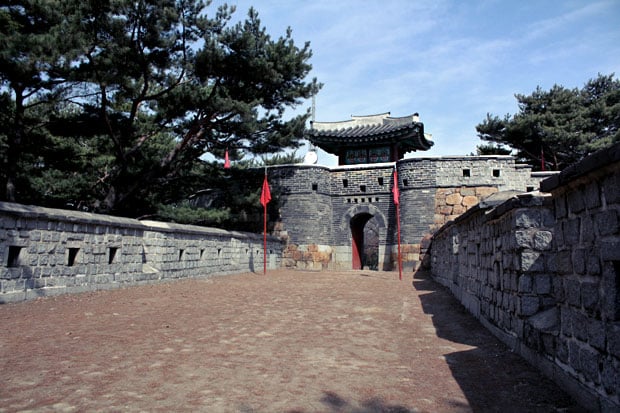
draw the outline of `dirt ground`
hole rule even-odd
[[[422,276],[398,278],[398,273],[369,271],[323,272],[276,271],[266,274],[245,274],[207,279],[194,279],[108,291],[45,298],[23,303],[0,305],[0,412],[26,411],[61,412],[85,411],[306,412],[527,412],[580,411],[570,398],[492,336],[455,301],[446,290]]]

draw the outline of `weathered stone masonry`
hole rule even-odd
[[[511,196],[503,203],[498,193],[441,228],[432,238],[432,274],[435,279],[449,288],[465,307],[501,339],[563,387],[584,406],[593,411],[620,411],[620,144],[596,154],[541,183],[541,190],[548,193]]]
[[[394,166],[398,169],[401,216],[401,248],[405,269],[415,269],[423,262],[432,232],[448,221],[475,205],[478,201],[492,193],[510,189],[524,191],[536,189],[541,179],[550,174],[531,174],[531,168],[516,164],[511,156],[427,157],[406,159],[393,163],[366,164],[332,167],[305,165],[291,165],[269,168],[269,181],[279,192],[279,218],[274,227],[274,234],[285,238],[287,243],[282,262],[287,267],[310,269],[352,269],[352,220],[361,216],[371,217],[367,223],[376,229],[379,239],[379,269],[390,270],[397,268],[396,220],[392,194]]]
[[[0,255],[2,262],[0,269],[0,303],[57,294],[105,289],[189,277],[202,277],[263,270],[263,235],[226,231],[217,229],[131,219],[79,212],[36,207],[0,202]],[[278,268],[281,264],[282,242],[271,235],[268,239],[268,268]]]

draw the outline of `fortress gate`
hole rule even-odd
[[[550,173],[532,173],[529,166],[516,164],[512,156],[423,157],[403,159],[406,152],[427,150],[434,144],[416,115],[394,118],[387,113],[373,116],[354,116],[351,120],[342,122],[314,122],[306,135],[312,143],[328,152],[338,156],[339,165],[334,167],[305,164],[276,166],[269,169],[269,181],[279,195],[274,205],[276,221],[271,223],[273,234],[283,237],[287,242],[283,258],[283,266],[307,269],[356,269],[367,268],[383,270],[397,269],[397,228],[395,208],[392,197],[393,171],[397,169],[399,181],[401,218],[401,251],[405,270],[416,268],[424,261],[430,237],[434,230],[467,210],[492,193],[503,190],[531,191],[538,187],[538,182]]]

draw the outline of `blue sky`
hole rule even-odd
[[[251,5],[258,11],[261,21],[273,38],[281,37],[290,25],[294,39],[300,46],[309,40],[313,51],[311,75],[325,85],[316,97],[316,121],[348,120],[351,115],[365,115],[390,112],[392,116],[406,116],[418,111],[427,133],[432,133],[435,146],[430,150],[408,156],[468,155],[481,143],[474,127],[485,119],[487,112],[501,116],[516,113],[518,109],[514,94],[530,94],[538,85],[547,90],[556,83],[569,88],[580,87],[599,73],[620,75],[620,0],[523,0],[519,1],[415,0],[227,0],[237,6],[236,16],[244,18]],[[336,158],[320,152],[319,164],[336,165]],[[308,101],[301,109],[311,107]],[[298,155],[306,154],[301,148]]]

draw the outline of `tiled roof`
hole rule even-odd
[[[434,143],[424,136],[424,126],[419,120],[417,114],[404,117],[391,117],[387,114],[364,116],[352,116],[351,120],[336,122],[313,122],[310,130],[307,131],[307,136],[310,141],[330,153],[336,153],[339,149],[364,144],[371,146],[377,146],[396,143],[405,151],[428,150]]]

